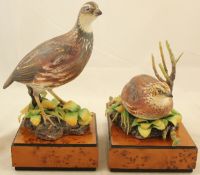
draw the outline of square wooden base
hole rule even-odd
[[[92,122],[91,122],[89,131],[86,134],[78,136],[76,135],[71,135],[65,136],[55,141],[47,141],[36,138],[36,136],[28,130],[21,126],[18,131],[14,140],[11,147],[12,161],[12,165],[17,170],[54,170],[52,169],[61,170],[95,170],[98,165],[98,149],[97,138],[96,121],[95,116]]]
[[[115,125],[109,120],[108,122],[109,130],[109,149],[108,166],[111,171],[147,171],[151,172],[158,171],[158,172],[163,171],[186,172],[190,172],[194,169],[196,165],[197,153],[197,148],[182,123],[177,132],[177,134],[181,140],[181,143],[177,146],[171,146],[171,140],[169,139],[164,141],[164,140],[158,138],[142,140],[137,139],[129,135],[126,135],[120,128]]]

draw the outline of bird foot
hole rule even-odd
[[[45,125],[47,125],[48,120],[53,126],[57,126],[55,124],[51,119],[52,116],[51,115],[43,114],[42,115],[44,122]]]
[[[60,119],[57,115],[56,117],[58,121],[60,125],[61,122]]]

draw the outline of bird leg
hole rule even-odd
[[[63,104],[67,103],[66,102],[66,101],[61,98],[56,94],[55,93],[52,89],[49,89],[48,92],[55,98],[60,102]]]
[[[27,86],[28,90],[28,92],[32,100],[32,104],[35,108],[37,105],[37,104],[33,94],[33,89],[29,86]],[[39,96],[40,102],[41,100],[41,96]]]
[[[34,97],[39,109],[40,109],[42,117],[43,117],[44,122],[45,126],[47,123],[47,119],[54,127],[55,125],[52,120],[51,120],[49,115],[46,114],[42,105],[40,101],[39,96],[34,96]]]

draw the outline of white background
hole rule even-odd
[[[66,100],[72,99],[82,105],[96,112],[97,116],[100,152],[99,167],[96,172],[91,172],[91,174],[111,174],[107,168],[106,159],[107,161],[107,123],[105,115],[104,117],[105,104],[109,96],[115,96],[120,94],[121,90],[127,81],[135,75],[144,73],[153,75],[150,56],[153,52],[159,62],[158,42],[168,39],[176,55],[184,51],[184,55],[177,66],[177,75],[174,90],[174,98],[175,108],[183,114],[183,121],[196,144],[200,146],[200,77],[200,0],[138,0],[97,0],[103,14],[93,25],[95,42],[92,56],[88,64],[81,75],[72,82],[54,90]],[[2,87],[4,82],[22,57],[40,43],[48,39],[66,32],[74,25],[80,6],[87,1],[74,0],[0,0],[0,86]],[[24,107],[30,100],[24,85],[18,83],[14,83],[8,89],[4,90],[0,89],[0,105],[1,109],[0,122],[0,174],[4,175],[39,174],[88,174],[88,172],[16,172],[11,166],[10,146],[19,124],[17,119],[20,109]],[[198,162],[193,174],[200,174],[200,167]]]

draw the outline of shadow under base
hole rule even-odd
[[[86,133],[82,135],[70,135],[64,136],[59,139],[54,141],[50,141],[44,140],[37,138],[33,132],[21,125],[11,146],[12,162],[13,167],[17,170],[78,170],[95,170],[98,165],[98,149],[97,136],[96,123],[96,119],[94,116]]]
[[[108,119],[109,135],[109,141],[108,166],[111,171],[124,171],[147,172],[180,172],[178,171],[185,172],[190,172],[194,169],[196,165],[197,155],[197,148],[195,144],[186,130],[182,123],[180,125],[177,131],[177,135],[178,135],[181,141],[178,146],[172,146],[170,139],[163,140],[160,138],[149,138],[141,140],[133,137],[132,135],[127,135],[116,125],[112,123],[110,119]]]

